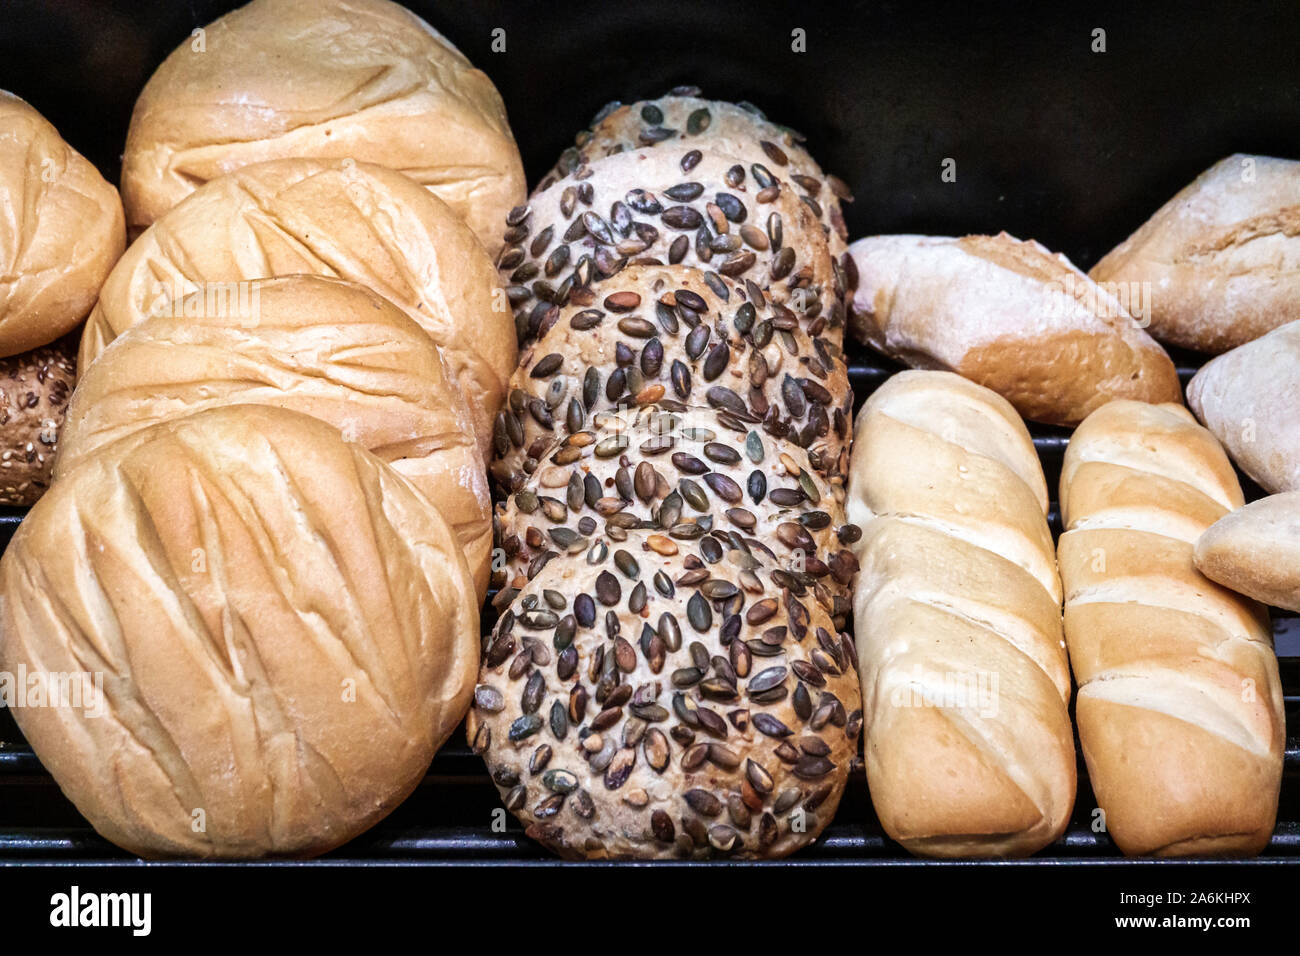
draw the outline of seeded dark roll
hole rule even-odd
[[[627,104],[612,101],[595,116],[590,127],[578,133],[574,145],[563,152],[555,168],[541,181],[541,189],[597,158],[665,143],[673,147],[683,143],[711,151],[733,155],[747,163],[763,163],[781,176],[788,176],[803,200],[823,224],[833,254],[838,257],[845,251],[848,235],[840,203],[853,200],[847,185],[836,176],[825,174],[803,145],[804,137],[790,128],[770,121],[754,104],[701,99],[697,88],[680,88],[658,99]]]
[[[740,547],[712,560],[701,552],[660,555],[625,542],[599,542],[587,553],[554,558],[524,589],[485,640],[484,659],[467,728],[474,750],[482,755],[508,809],[526,823],[528,835],[568,859],[631,859],[784,856],[813,841],[835,813],[855,756],[861,716],[855,649],[848,634],[837,634],[823,609],[784,572]]]
[[[718,282],[720,276],[752,282],[772,301],[789,306],[812,337],[824,334],[841,343],[844,325],[843,278],[834,265],[823,230],[807,204],[797,198],[796,191],[764,165],[696,149],[664,146],[619,154],[591,162],[531,197],[528,205],[511,210],[498,263],[506,282],[521,347],[555,322],[553,310],[571,304],[589,308],[605,298],[600,283],[629,265],[681,264],[707,270],[705,281]]]
[[[631,266],[599,286],[603,299],[591,307],[566,306],[533,346],[526,350],[511,383],[507,405],[496,417],[493,476],[506,491],[517,490],[519,480],[534,469],[542,451],[552,442],[583,431],[592,415],[611,409],[667,400],[722,409],[771,436],[807,450],[814,468],[840,485],[846,477],[853,397],[840,347],[826,335],[810,337],[787,307],[767,303],[759,289],[719,278],[711,287],[701,271],[680,266]]]
[[[783,568],[812,592],[840,626],[849,608],[847,592],[858,562],[844,545],[856,540],[856,528],[844,528],[844,486],[829,484],[813,471],[803,450],[772,438],[724,410],[654,406],[597,414],[588,430],[552,445],[524,487],[500,507],[496,523],[499,541],[508,559],[506,587],[500,593],[505,602],[558,555],[587,552],[595,535],[669,557],[693,541],[708,558],[719,559],[726,544],[744,547]]]
[[[0,359],[0,505],[25,506],[34,504],[46,490],[52,480],[53,466],[69,400],[76,382],[76,334],[27,352]]]

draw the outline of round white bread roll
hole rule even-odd
[[[856,754],[862,719],[853,640],[836,630],[816,601],[778,583],[772,566],[742,548],[711,564],[695,553],[661,555],[645,549],[639,537],[551,560],[502,616],[488,639],[466,731],[475,750],[482,754],[507,807],[527,824],[527,834],[566,858],[628,858],[782,857],[812,842],[834,815]]]
[[[375,165],[347,160],[287,159],[249,166],[198,188],[136,240],[107,279],[87,323],[79,358],[86,368],[111,340],[158,309],[174,309],[174,302],[196,290],[224,291],[221,284],[289,274],[315,274],[347,279],[369,287],[402,307],[436,341],[471,409],[485,458],[489,452],[490,426],[517,360],[513,323],[490,256],[447,205],[400,173]]]
[[[315,855],[344,843],[380,820],[410,793],[469,705],[478,661],[478,616],[472,583],[454,534],[405,479],[357,444],[343,442],[336,429],[305,415],[258,405],[212,409],[145,430],[85,460],[62,477],[30,512],[0,561],[0,669],[13,673],[80,676],[102,681],[102,693],[81,694],[81,706],[18,707],[13,712],[22,732],[69,799],[105,838],[138,855],[226,858]]]
[[[404,474],[439,510],[458,536],[481,597],[487,590],[492,550],[492,514],[485,467],[476,445],[466,405],[431,339],[395,305],[358,284],[313,275],[251,281],[245,297],[225,303],[236,307],[207,312],[203,292],[180,303],[183,319],[161,314],[128,329],[87,367],[69,407],[55,473],[61,476],[94,450],[151,426],[209,408],[237,404],[271,405],[308,414],[332,425]]]
[[[0,359],[0,506],[30,506],[43,494],[51,482],[58,444],[70,397],[76,383],[75,336],[66,336],[58,341],[21,354]]]
[[[444,199],[493,252],[505,213],[524,198],[526,187],[522,165],[500,96],[491,82],[448,41],[408,9],[386,0],[255,0],[210,24],[172,52],[151,78],[135,104],[124,154],[122,188],[128,223],[134,231],[149,225],[201,184],[248,164],[285,157],[350,158],[378,163],[403,172]]]
[[[5,213],[0,219],[0,314],[0,356],[10,356],[50,343],[75,327],[86,317],[106,276],[124,249],[125,235],[122,206],[117,193],[91,163],[70,147],[40,113],[16,96],[0,90],[0,201]]]

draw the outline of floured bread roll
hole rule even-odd
[[[39,112],[18,97],[0,90],[0,207],[5,211],[0,222],[0,357],[13,355],[50,343],[75,327],[91,309],[98,291],[123,249],[125,238],[122,206],[115,188],[104,180],[92,164],[69,146]]]
[[[813,841],[834,815],[854,760],[862,723],[854,646],[848,634],[838,634],[820,606],[797,586],[782,586],[780,574],[756,552],[732,548],[719,560],[693,548],[666,555],[643,549],[644,537],[636,534],[624,542],[595,542],[587,554],[565,555],[550,562],[526,587],[485,640],[484,662],[466,728],[475,750],[482,754],[507,807],[525,822],[528,835],[567,858],[631,858],[782,857]]]
[[[197,189],[140,236],[109,275],[84,332],[79,362],[86,368],[112,339],[157,310],[175,311],[177,301],[197,290],[213,296],[237,294],[239,281],[294,274],[314,274],[351,280],[374,290],[403,308],[436,341],[471,409],[483,453],[486,457],[491,423],[517,361],[513,322],[490,256],[445,203],[401,174],[379,166],[350,160],[288,159],[248,166]]]
[[[524,172],[501,99],[488,77],[418,16],[388,0],[255,0],[217,20],[172,52],[151,78],[135,104],[124,153],[122,187],[129,227],[145,228],[201,184],[249,164],[286,157],[313,157],[374,162],[401,171],[445,200],[494,253],[501,221],[525,195]]]
[[[91,706],[20,707],[12,711],[25,737],[71,801],[105,838],[139,855],[232,858],[315,855],[340,845],[379,821],[411,792],[469,704],[478,662],[478,614],[470,576],[450,528],[405,479],[358,445],[342,441],[337,430],[308,416],[265,406],[212,409],[141,431],[69,469],[28,514],[0,562],[0,670],[100,676],[103,696],[90,695]]]
[[[265,404],[299,411],[328,422],[404,474],[437,506],[460,540],[481,596],[487,589],[492,542],[491,509],[485,467],[477,449],[465,402],[445,370],[434,342],[394,304],[353,283],[310,275],[248,282],[248,293],[212,315],[201,310],[206,303],[182,303],[183,319],[161,314],[129,329],[86,369],[69,408],[55,475],[62,475],[95,449],[151,426],[208,408],[236,404]]]

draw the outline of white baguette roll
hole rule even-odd
[[[1196,544],[1196,565],[1203,574],[1226,587],[1273,606],[1300,612],[1300,492],[1290,492],[1260,499],[1223,517],[1202,534]]]
[[[1273,829],[1282,769],[1284,732],[1281,689],[1266,616],[1261,607],[1213,583],[1198,572],[1193,561],[1195,541],[1212,522],[1242,504],[1242,493],[1228,459],[1214,438],[1181,406],[1118,401],[1102,407],[1077,428],[1065,455],[1060,492],[1064,528],[1058,554],[1065,591],[1065,629],[1078,689],[1075,715],[1091,781],[1111,837],[1125,854],[1242,855],[1261,851]]]
[[[1046,516],[1048,498],[1044,477],[1028,432],[1010,404],[988,389],[948,372],[913,371],[896,374],[870,398],[860,415],[855,438],[847,505],[848,519],[864,529],[856,548],[861,567],[854,595],[865,722],[865,760],[873,804],[887,834],[915,854],[942,857],[1027,855],[1057,839],[1065,829],[1074,799],[1076,776],[1074,745],[1067,709],[1071,683],[1059,616],[1061,593]]]

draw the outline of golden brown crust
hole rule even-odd
[[[413,789],[469,704],[477,664],[478,616],[469,574],[450,529],[406,480],[322,421],[279,409],[245,405],[211,410],[148,429],[86,459],[59,480],[24,520],[0,562],[0,669],[10,672],[99,673],[103,682],[103,714],[68,706],[15,708],[20,728],[64,792],[104,837],[141,856],[239,857],[310,856],[340,845],[381,819]]]
[[[1195,562],[1199,570],[1209,578],[1240,593],[1273,606],[1300,612],[1300,493],[1293,492],[1266,497],[1221,517],[1204,532],[1196,542]]]
[[[0,505],[28,506],[34,503],[49,486],[70,396],[76,383],[75,336],[66,336],[52,344],[0,360],[0,481]]]
[[[49,343],[73,329],[86,317],[106,276],[124,249],[125,233],[122,207],[116,189],[102,178],[94,166],[62,140],[56,129],[25,101],[0,90],[0,194],[6,213],[0,224],[0,356],[15,355]]]

